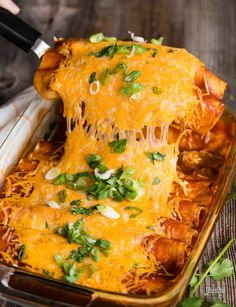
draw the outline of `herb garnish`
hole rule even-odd
[[[63,174],[58,175],[54,181],[53,184],[56,185],[60,185],[65,183],[66,181],[65,173],[61,173]]]
[[[155,48],[152,54],[152,57],[155,58],[158,52]]]
[[[154,151],[153,153],[151,152],[146,152],[146,155],[150,161],[150,162],[154,164],[154,162],[155,160],[160,161],[164,161],[166,155],[162,154],[158,151]]]
[[[104,40],[105,41],[112,42],[117,41],[116,37],[107,37],[102,34],[104,33],[98,33],[91,35],[89,39],[91,43],[96,43],[100,42]]]
[[[75,263],[63,262],[61,267],[64,273],[64,275],[63,279],[71,283],[75,283],[83,272],[84,272],[84,267],[78,270]]]
[[[106,68],[103,73],[102,76],[102,77],[101,81],[102,85],[106,85],[108,83],[109,79],[111,73],[109,68]]]
[[[74,200],[69,204],[72,206],[80,206],[81,202],[81,200]]]
[[[88,55],[90,56],[94,56],[99,58],[105,56],[107,56],[112,59],[116,53],[119,54],[130,54],[130,53],[133,47],[136,54],[143,54],[146,50],[144,46],[138,44],[124,45],[111,44],[103,48],[99,51],[90,52]]]
[[[103,33],[97,33],[92,35],[91,35],[89,39],[91,43],[96,43],[101,42],[104,38],[104,37]]]
[[[135,218],[144,211],[141,209],[141,208],[133,206],[128,206],[123,209],[128,210],[133,210],[137,212],[135,213],[131,214],[130,213],[129,218]]]
[[[137,79],[141,74],[141,72],[137,70],[135,70],[131,72],[125,77],[124,81],[127,82],[131,82]]]
[[[92,72],[89,78],[89,83],[91,84],[97,80],[96,73],[97,72],[93,72],[93,74]]]
[[[82,214],[80,215],[92,215],[94,213],[93,210],[89,209],[91,208],[79,207],[73,207],[72,206],[71,211],[74,215]]]
[[[162,43],[164,39],[164,37],[160,37],[159,39],[151,39],[151,43],[155,45],[162,45]]]
[[[63,203],[65,202],[67,195],[67,191],[66,190],[62,190],[60,191],[58,196],[60,201]]]
[[[118,73],[119,71],[124,70],[125,74],[127,73],[128,69],[128,67],[125,62],[122,62],[118,63],[114,69],[113,69],[111,73],[114,74]]]
[[[65,225],[65,226],[58,229],[57,232],[68,240],[69,243],[76,243],[80,245],[77,250],[73,250],[70,255],[68,259],[73,259],[78,262],[82,262],[84,258],[91,257],[97,263],[100,259],[100,251],[106,256],[108,256],[108,251],[111,245],[109,241],[101,239],[96,239],[92,238],[90,234],[83,228],[82,229],[83,223],[83,217],[81,219],[74,223],[70,223]]]
[[[74,174],[69,174],[65,173],[58,176],[53,183],[57,185],[61,184],[65,184],[68,188],[76,191],[78,190],[82,190],[89,196],[93,196],[98,200],[110,197],[112,200],[120,202],[125,199],[132,201],[135,201],[139,199],[143,196],[144,192],[143,184],[138,180],[131,178],[134,172],[134,168],[123,168],[123,166],[116,171],[116,172],[112,169],[108,170],[106,166],[100,155],[93,154],[89,154],[86,159],[88,164],[94,171],[92,172],[85,172]],[[118,145],[118,150],[122,150],[124,143],[120,148]]]
[[[155,87],[152,88],[153,93],[156,94],[160,94],[162,92],[159,88],[155,86]]]
[[[136,93],[140,92],[144,90],[144,86],[141,84],[137,82],[131,82],[133,83],[128,83],[124,86],[122,87],[120,92],[121,92],[122,95],[130,95],[130,96]]]
[[[109,45],[103,48],[99,51],[90,52],[88,55],[90,56],[94,56],[99,58],[103,56],[107,56],[112,59],[115,54],[116,52],[117,54],[118,49],[117,44],[112,44],[110,45]]]
[[[80,207],[81,203],[81,201],[79,200],[74,200],[69,204],[72,206],[71,209],[72,214],[76,215],[80,214],[83,215],[90,215],[94,214],[97,210],[96,211],[96,206],[95,206],[88,208],[84,207]]]
[[[112,151],[116,153],[123,153],[125,151],[127,143],[127,139],[122,139],[120,140],[109,142],[109,147],[111,147]]]

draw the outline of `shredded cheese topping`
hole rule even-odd
[[[79,247],[74,241],[70,244],[66,238],[57,233],[57,229],[67,224],[72,225],[82,216],[71,213],[71,203],[75,200],[81,200],[81,206],[89,210],[99,204],[98,213],[84,216],[83,223],[86,230],[92,238],[108,240],[111,245],[108,256],[102,254],[100,260],[95,263],[89,256],[81,263],[77,263],[77,268],[94,264],[95,273],[84,272],[75,282],[90,287],[126,293],[133,291],[154,274],[158,272],[165,276],[170,274],[154,256],[143,243],[144,238],[152,234],[151,230],[155,225],[155,235],[167,238],[170,234],[163,232],[163,226],[158,222],[161,218],[170,219],[174,216],[173,202],[169,201],[177,183],[182,185],[186,182],[178,177],[177,168],[180,135],[173,141],[169,141],[169,126],[175,121],[183,128],[193,121],[203,101],[196,95],[195,74],[202,63],[183,49],[177,49],[173,52],[169,52],[169,47],[142,43],[142,54],[137,53],[132,42],[117,42],[116,48],[123,45],[129,46],[128,53],[116,53],[111,56],[96,56],[101,50],[110,46],[110,42],[98,42],[94,44],[84,41],[70,41],[61,46],[60,52],[64,57],[51,77],[50,88],[62,98],[68,130],[64,148],[65,152],[60,161],[41,159],[37,169],[21,176],[19,172],[11,174],[7,179],[9,194],[1,204],[2,209],[10,207],[11,211],[8,218],[4,216],[3,223],[16,230],[19,242],[25,245],[26,251],[23,261],[31,270],[39,272],[50,271],[55,278],[63,278],[63,269],[55,260],[55,255],[60,255],[66,262],[72,250]],[[100,155],[108,168],[102,173],[98,167],[94,169],[95,179],[108,180],[122,165],[124,169],[132,167],[135,171],[133,177],[142,186],[144,193],[134,202],[124,199],[119,203],[108,197],[103,199],[88,199],[85,191],[69,189],[65,184],[54,185],[53,181],[59,174],[73,174],[92,171],[86,160],[89,154]],[[110,141],[128,139],[125,147],[116,152],[108,145]],[[129,75],[132,80],[124,81],[126,75],[125,67],[134,74]],[[89,83],[89,77],[95,71],[98,79]],[[124,61],[122,70],[114,70]],[[143,42],[131,33],[133,40]],[[63,191],[63,201],[57,197]],[[153,93],[154,86],[161,90]],[[187,248],[181,243],[182,252]],[[20,186],[21,194],[14,186]],[[146,293],[152,293],[146,285]],[[154,48],[157,55],[152,56]],[[4,258],[8,257],[2,252]]]

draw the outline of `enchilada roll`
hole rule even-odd
[[[183,242],[187,245],[193,245],[198,235],[198,231],[197,230],[190,227],[189,225],[185,224],[173,219],[164,219],[160,221],[162,231],[167,234],[168,238]]]
[[[179,273],[183,267],[188,254],[190,250],[186,244],[182,242],[172,239],[168,239],[168,238],[156,235],[151,235],[145,238],[143,243],[147,250],[147,253],[151,253],[155,257],[156,261],[162,265],[168,273],[175,274]]]

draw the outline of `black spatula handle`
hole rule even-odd
[[[36,41],[41,35],[39,32],[21,20],[21,19],[4,9],[0,8],[0,34],[8,40],[26,52],[29,52]]]

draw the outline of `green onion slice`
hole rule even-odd
[[[151,43],[155,45],[162,45],[162,43],[164,39],[164,37],[160,37],[159,39],[151,39]]]
[[[89,39],[91,43],[96,43],[101,42],[104,38],[104,37],[103,33],[97,33],[92,35],[91,35]]]
[[[134,83],[129,83],[122,87],[121,90],[121,94],[124,95],[129,95],[129,96],[142,91],[144,90],[144,86],[141,84],[137,82],[132,82]]]
[[[129,82],[131,82],[137,79],[141,74],[141,72],[137,70],[134,70],[125,77],[124,81]]]

